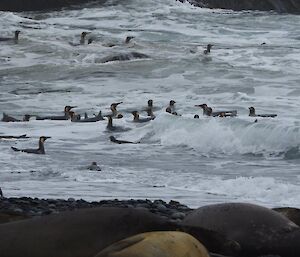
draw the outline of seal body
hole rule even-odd
[[[161,232],[152,232],[140,234],[127,238],[116,243],[106,248],[94,257],[182,257],[186,256],[193,257],[209,257],[208,253],[204,246],[196,239],[187,233],[172,231],[168,232],[165,231]]]
[[[279,213],[267,208],[257,205],[242,203],[226,203],[224,204],[220,204],[205,206],[201,207],[187,215],[183,221],[183,225],[197,226],[217,232],[239,243],[241,250],[239,256],[254,256],[266,254],[277,254],[286,257],[293,257],[300,256],[300,249],[299,245],[300,239],[300,231],[297,225]]]
[[[102,207],[98,208],[84,209],[56,214],[15,222],[3,224],[0,225],[0,254],[5,253],[5,257],[82,257],[93,256],[97,254],[106,247],[118,241],[131,236],[148,231],[169,230],[175,229],[173,223],[169,223],[166,219],[146,211],[130,208],[109,208]]]

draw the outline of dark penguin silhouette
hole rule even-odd
[[[149,99],[151,100],[148,100],[148,106],[146,110],[148,116],[152,117],[156,117],[155,116],[153,112],[153,100]]]
[[[100,110],[99,113],[94,117],[89,118],[85,112],[85,118],[83,119],[78,119],[78,117],[76,116],[74,117],[75,112],[71,112],[71,121],[74,122],[88,123],[89,122],[95,122],[103,120],[105,120],[102,115],[102,113]]]
[[[112,117],[111,116],[107,116],[108,120],[108,123],[106,128],[108,129],[106,130],[113,131],[117,129],[115,128],[117,127],[113,126]]]
[[[134,38],[136,37],[133,36],[127,36],[125,39],[125,44],[131,43],[129,42]]]
[[[176,116],[182,116],[180,115],[175,111],[172,112],[172,111],[171,107],[167,107],[166,110],[166,112]]]
[[[17,139],[30,138],[25,134],[24,135],[16,136],[12,136],[6,135],[4,136],[5,135],[0,135],[0,139]]]
[[[81,34],[80,43],[81,45],[85,44],[86,35],[87,35],[91,32],[82,32]]]
[[[202,104],[198,105],[195,105],[195,107],[199,107],[203,109],[203,115],[210,116],[211,114],[211,113],[208,106],[206,105],[208,104]]]
[[[195,114],[197,115],[194,115],[194,119],[199,119],[199,115]]]
[[[126,128],[118,126],[114,126],[113,124],[113,120],[111,116],[109,115],[106,117],[108,118],[108,122],[107,127],[106,127],[108,131],[123,132],[130,130],[129,128]]]
[[[39,116],[36,116],[36,120],[69,120],[67,119],[71,118],[70,113],[71,109],[78,107],[76,106],[65,106],[64,109],[64,115],[58,116],[47,116],[43,117]]]
[[[276,114],[256,114],[255,112],[255,108],[253,107],[249,107],[249,116],[254,117],[269,117],[274,118],[278,115]]]
[[[31,116],[32,115],[25,114],[22,120],[20,120],[8,115],[5,113],[3,113],[3,117],[1,121],[6,122],[16,122],[29,121]]]
[[[111,136],[109,137],[111,142],[119,144],[137,144],[141,142],[135,142],[123,140],[119,140],[114,137],[115,136]]]
[[[208,43],[207,48],[202,52],[206,55],[208,55],[209,54],[212,47],[213,46],[215,45],[209,44]]]
[[[175,111],[175,103],[177,103],[173,100],[170,100],[169,105],[166,109],[166,112],[170,113],[174,113]]]
[[[154,119],[154,117],[150,117],[140,118],[139,116],[139,112],[137,111],[133,111],[132,114],[134,117],[133,121],[139,123],[149,122],[150,121]]]
[[[86,31],[82,32],[80,38],[79,42],[74,42],[76,43],[72,42],[70,42],[68,43],[72,46],[77,46],[84,45],[86,40],[86,36],[91,33],[89,32],[84,32]],[[92,43],[92,41],[94,40],[90,39],[88,40],[88,44]]]
[[[36,154],[45,154],[44,142],[48,139],[52,137],[48,137],[42,136],[39,139],[39,145],[38,149],[19,149],[15,147],[11,147],[12,149],[13,150],[17,152],[22,152]]]
[[[19,39],[19,35],[20,31],[18,30],[17,29],[14,33],[14,37],[12,38],[0,38],[0,41],[12,41],[17,44]]]
[[[92,162],[92,164],[87,167],[88,170],[95,171],[101,171],[101,169],[97,164],[97,162]]]
[[[207,104],[203,104],[199,105],[195,105],[195,107],[199,107],[203,109],[203,115],[217,117],[232,117],[237,116],[237,112],[236,110],[224,111],[213,111],[212,108],[207,106]]]
[[[0,198],[3,198],[3,193],[1,187],[0,190]]]

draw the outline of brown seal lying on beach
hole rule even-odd
[[[183,226],[158,215],[153,214],[148,211],[131,208],[101,207],[97,208],[84,209],[59,213],[41,217],[15,222],[0,225],[0,253],[5,253],[5,257],[91,257],[97,254],[106,247],[118,241],[140,233],[155,231],[159,231],[182,230],[193,235],[208,248],[215,252],[221,249],[228,248],[230,252],[232,240],[228,240],[218,233],[197,227]]]
[[[127,238],[116,243],[106,248],[94,257],[171,257],[208,257],[210,256],[206,249],[200,242],[190,235],[186,233],[174,231],[166,232],[167,231],[151,232],[140,234]]]
[[[174,225],[162,217],[158,216],[146,211],[130,208],[103,208],[97,208],[85,209],[67,212],[15,222],[8,223],[0,225],[0,255],[4,257],[90,257],[95,255],[108,246],[122,239],[144,232],[162,230],[170,230],[175,229]]]
[[[244,203],[225,203],[219,204],[204,206],[193,211],[186,216],[182,222],[184,225],[195,226],[199,226],[219,233],[239,243],[241,249],[237,256],[242,257],[246,256],[277,255],[284,257],[300,257],[300,227],[279,213],[270,209],[256,205]]]

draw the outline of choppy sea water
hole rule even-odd
[[[25,113],[42,115],[61,114],[65,105],[77,105],[76,113],[108,113],[111,102],[123,101],[118,110],[124,114],[124,119],[113,121],[116,125],[131,128],[128,132],[110,133],[106,131],[106,121],[94,123],[73,123],[69,121],[40,121],[32,119],[28,122],[12,123],[0,122],[0,135],[15,135],[28,134],[29,140],[0,140],[0,185],[6,196],[25,196],[55,198],[82,198],[87,200],[139,198],[177,200],[192,207],[213,203],[229,201],[251,202],[268,206],[291,206],[300,207],[300,76],[300,16],[279,14],[267,12],[237,12],[196,8],[188,4],[174,1],[142,0],[120,1],[109,0],[103,5],[90,5],[80,9],[41,13],[18,13],[0,12],[0,32],[2,36],[12,36],[14,30],[21,30],[19,44],[0,42],[0,111],[21,118]],[[238,109],[238,118],[215,118],[202,116],[202,111],[193,105],[205,103],[217,110]],[[146,124],[136,124],[132,122],[131,110],[140,110],[143,116],[148,99],[153,99],[156,119]],[[46,155],[34,155],[13,152],[10,147],[29,148],[37,147],[38,138],[43,135],[53,137],[46,142]],[[151,58],[101,63],[106,57],[131,52],[147,54]],[[248,114],[249,106],[255,106],[258,113],[278,113],[278,118],[259,118],[257,123]],[[81,31],[88,31],[95,41],[91,44],[74,46],[70,43],[79,42]],[[119,145],[111,143],[108,139],[110,135],[126,140],[141,141],[138,145]],[[183,116],[174,116],[164,113],[168,103],[173,98],[176,102],[176,111]],[[90,171],[85,168],[94,160],[103,168],[100,172]],[[214,44],[210,56],[203,56],[203,50],[208,43]],[[131,44],[124,45],[125,36],[135,36]],[[201,119],[193,119],[194,114],[199,114]],[[116,47],[106,47],[110,43],[114,43]],[[197,50],[196,54],[190,53],[190,49]]]

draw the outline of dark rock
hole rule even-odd
[[[158,204],[157,207],[158,211],[163,212],[164,212],[168,209],[167,208],[166,206],[162,204]]]
[[[0,222],[8,222],[12,220],[38,216],[48,215],[53,213],[57,213],[65,211],[85,208],[106,207],[136,208],[142,210],[147,210],[158,215],[167,217],[173,221],[176,220],[178,221],[183,219],[186,213],[191,212],[190,208],[175,201],[171,201],[169,204],[161,200],[150,201],[149,199],[143,200],[142,199],[134,200],[135,199],[121,201],[116,199],[112,200],[107,200],[88,202],[82,199],[78,200],[71,198],[66,200],[62,199],[43,199],[23,197],[19,198],[0,198]],[[4,217],[1,217],[3,213]]]
[[[173,219],[178,219],[182,220],[186,215],[185,213],[180,212],[176,212],[172,214],[171,217]]]
[[[95,2],[103,4],[106,0],[1,0],[0,3],[0,10],[3,11],[12,11],[16,12],[29,11],[38,11],[55,10],[60,9],[64,7],[73,7],[76,5],[85,4],[92,1]]]
[[[250,10],[271,11],[275,11],[281,13],[289,13],[300,14],[300,0],[189,0],[187,1],[196,6],[210,8],[230,9],[235,11]],[[186,0],[181,0],[179,1],[183,2]]]
[[[103,58],[101,62],[104,63],[118,61],[125,61],[139,59],[146,59],[151,57],[147,55],[142,53],[136,52],[131,52],[129,53],[122,53],[114,55],[106,56],[108,57]]]

